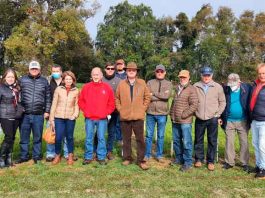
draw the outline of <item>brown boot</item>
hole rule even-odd
[[[53,161],[52,162],[53,165],[58,165],[56,164],[60,163],[61,159],[61,156],[60,155],[56,155]]]
[[[73,165],[74,163],[74,158],[73,153],[69,153],[68,158],[67,164],[69,165]]]

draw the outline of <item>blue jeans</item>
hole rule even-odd
[[[122,134],[120,124],[120,117],[121,116],[117,115],[116,123],[115,138],[116,141],[122,141]]]
[[[92,160],[93,156],[93,152],[94,136],[95,130],[97,133],[98,143],[96,153],[97,151],[97,156],[98,160],[104,160],[106,157],[107,150],[106,148],[105,133],[107,129],[107,119],[97,120],[92,120],[88,118],[86,118],[85,121],[86,136],[85,145],[85,151],[84,158],[87,160]]]
[[[146,158],[150,158],[151,157],[152,149],[153,136],[154,134],[155,126],[157,123],[157,143],[156,154],[156,158],[160,158],[163,157],[164,138],[165,129],[167,121],[167,116],[165,115],[155,115],[147,114],[146,119],[146,138],[145,143],[146,141],[146,147],[145,156]]]
[[[252,136],[252,142],[255,150],[256,166],[260,168],[261,169],[265,170],[265,121],[259,121],[253,120],[251,124]]]
[[[20,133],[20,158],[25,160],[29,159],[29,147],[31,130],[32,130],[33,136],[33,145],[32,158],[35,159],[40,160],[42,157],[42,137],[43,127],[44,117],[43,115],[39,115],[25,114],[22,120],[21,128]]]
[[[173,146],[176,158],[176,160],[175,158],[176,163],[180,163],[185,165],[186,166],[191,166],[192,164],[192,134],[191,136],[192,130],[192,125],[190,124],[182,124],[172,123],[172,129],[173,135],[172,133],[173,139]]]
[[[55,130],[56,134],[55,145],[55,152],[58,156],[61,152],[62,142],[66,137],[68,151],[69,153],[73,153],[74,147],[74,137],[73,137],[75,125],[75,120],[74,120],[55,118]]]
[[[46,144],[46,158],[54,158],[55,156],[55,144]],[[68,156],[68,152],[66,138],[64,138],[64,142],[62,143],[64,143],[63,147],[64,153],[64,157],[67,158]],[[50,123],[48,120],[46,123],[46,128],[49,128],[50,127]]]
[[[111,119],[109,120],[108,127],[108,133],[107,148],[107,152],[112,152],[113,150],[113,146],[115,139],[116,126],[118,114],[116,113],[112,113],[111,115]]]

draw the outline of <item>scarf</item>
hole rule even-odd
[[[12,84],[13,85],[6,84],[11,91],[12,91],[12,95],[14,96],[13,103],[14,107],[16,107],[18,103],[20,98],[19,93],[19,89],[18,91],[17,84],[16,83]]]
[[[260,80],[257,80],[255,81],[257,86],[255,88],[253,91],[250,103],[250,109],[252,112],[254,108],[257,100],[257,98],[259,94],[259,93],[261,90],[265,85],[265,84],[260,82]]]

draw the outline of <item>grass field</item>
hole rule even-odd
[[[215,171],[209,172],[205,166],[200,169],[193,168],[190,172],[184,173],[180,172],[178,166],[172,167],[166,164],[161,165],[153,160],[149,163],[151,167],[148,171],[141,171],[138,166],[132,165],[125,167],[121,165],[120,150],[117,146],[115,152],[116,156],[115,160],[111,161],[105,166],[100,166],[96,161],[87,166],[82,166],[82,160],[85,134],[84,131],[84,119],[81,115],[77,122],[75,130],[75,153],[80,159],[71,167],[67,166],[66,161],[62,161],[61,165],[53,166],[43,160],[40,164],[34,165],[32,161],[11,168],[0,170],[0,197],[84,197],[265,197],[265,192],[264,181],[255,179],[253,174],[248,174],[242,171],[239,166],[227,171],[222,170],[220,162],[216,167]],[[170,161],[171,126],[168,121],[165,142],[165,150],[166,156]],[[224,133],[219,129],[219,146],[221,161],[224,154]],[[15,145],[14,158],[17,158],[19,153],[19,137],[17,136]],[[254,166],[253,149],[251,146],[251,165]],[[43,143],[43,152],[45,152],[45,146]]]

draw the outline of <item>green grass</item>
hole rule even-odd
[[[200,169],[193,168],[189,173],[181,173],[178,166],[162,166],[153,160],[150,164],[151,168],[147,171],[140,170],[138,166],[132,165],[125,167],[121,165],[122,160],[119,156],[120,151],[117,147],[115,150],[116,156],[115,160],[109,162],[107,166],[101,166],[94,162],[87,166],[82,166],[82,160],[85,134],[84,129],[84,120],[81,115],[77,122],[75,130],[75,154],[80,158],[72,167],[68,167],[64,159],[60,165],[53,166],[43,160],[40,164],[34,165],[30,162],[11,168],[0,170],[0,197],[74,197],[265,197],[264,181],[254,179],[254,175],[243,172],[239,166],[227,171],[222,170],[221,164],[217,164],[215,171],[209,172],[205,166]],[[168,159],[170,159],[171,127],[170,123],[168,122],[165,141],[165,152]],[[224,134],[220,128],[219,133],[219,142],[220,158],[222,159],[224,155]],[[17,158],[19,153],[19,138],[17,134],[15,146],[14,157]],[[254,166],[254,158],[253,149],[251,146],[251,165]],[[43,145],[43,152],[45,152],[45,145]],[[238,152],[238,142],[236,142],[237,146],[237,154]]]

